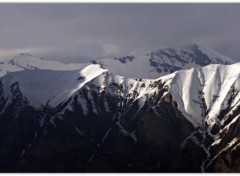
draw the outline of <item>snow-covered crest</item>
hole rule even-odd
[[[47,103],[53,107],[65,101],[69,98],[77,94],[79,90],[87,84],[90,83],[101,89],[97,90],[100,92],[106,88],[109,88],[108,92],[110,95],[117,96],[117,94],[125,98],[133,98],[140,99],[144,98],[143,104],[146,100],[146,96],[151,95],[155,91],[157,91],[157,88],[151,88],[149,85],[155,80],[147,79],[137,79],[125,78],[121,76],[113,74],[106,69],[103,69],[100,65],[96,64],[92,64],[87,66],[80,70],[66,71],[39,70],[28,70],[10,73],[2,77],[2,82],[4,90],[4,94],[6,98],[10,96],[11,92],[9,91],[12,84],[18,82],[20,90],[26,98],[27,98],[31,105],[37,106],[44,105]],[[110,88],[112,84],[116,84],[119,90],[112,91]],[[135,96],[133,92],[138,92]],[[90,92],[92,88],[88,88]],[[123,88],[119,88],[119,86]]]
[[[80,70],[68,71],[62,71],[40,70],[29,70],[18,72],[8,74],[2,78],[3,82],[4,90],[6,90],[5,97],[8,97],[10,93],[8,90],[10,90],[10,86],[15,82],[19,82],[20,89],[24,96],[29,100],[32,105],[38,106],[42,104],[44,105],[48,102],[50,105],[55,106],[68,98],[85,84],[101,74],[107,70],[102,69],[99,65],[90,65]]]
[[[205,120],[209,126],[213,126],[214,123],[218,123],[217,118],[222,110],[234,107],[239,102],[240,96],[239,92],[240,90],[240,62],[232,65],[222,65],[214,64],[199,68],[193,68],[189,70],[185,70],[176,72],[172,74],[172,80],[168,82],[169,87],[169,91],[173,96],[174,101],[178,102],[178,107],[185,117],[190,121],[196,126],[203,124]],[[163,77],[162,80],[167,79]]]

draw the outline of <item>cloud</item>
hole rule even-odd
[[[120,48],[113,44],[104,44],[100,47],[102,47],[103,52],[102,56],[105,57],[115,57],[119,55],[120,53]]]
[[[237,48],[239,45],[240,37],[239,33],[240,29],[240,4],[186,4],[163,4],[159,3],[155,4],[149,4],[145,3],[139,4],[134,4],[130,3],[124,4],[93,4],[82,3],[74,4],[0,4],[0,39],[1,37],[0,48],[1,51],[0,58],[10,54],[24,51],[39,55],[48,58],[79,58],[81,62],[81,58],[122,56],[131,53],[131,51],[148,52],[162,47],[175,45],[192,42],[200,42],[208,47],[216,49],[224,54],[231,56],[240,56],[240,52]]]

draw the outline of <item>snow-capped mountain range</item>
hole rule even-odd
[[[130,78],[144,78],[155,79],[160,77],[171,73],[175,71],[197,67],[205,66],[211,64],[222,64],[226,65],[235,63],[237,61],[214,51],[210,49],[199,45],[193,44],[189,44],[187,45],[180,46],[173,48],[164,48],[145,54],[139,54],[121,57],[122,58],[106,58],[99,60],[93,60],[92,63],[99,64],[113,73],[119,75]],[[78,70],[90,64],[88,63],[76,63],[66,64],[56,61],[46,60],[46,59],[33,56],[27,53],[22,53],[17,56],[0,62],[0,76],[2,76],[9,72],[13,72],[17,71],[28,70],[40,69],[47,70]]]
[[[211,64],[231,64],[236,62],[235,60],[214,51],[208,48],[199,45],[193,44],[184,45],[172,48],[173,47],[163,48],[146,54],[142,54],[127,56],[120,58],[113,58],[115,59],[109,58],[103,59],[97,62],[103,65],[103,67],[108,69],[112,72],[116,74],[131,78],[140,78],[138,77],[146,78],[155,79],[182,69],[189,69],[194,67],[198,67],[205,66]]]
[[[179,48],[167,48],[156,51],[142,57],[128,56],[121,58],[104,59],[90,64],[64,64],[54,61],[49,61],[26,54],[22,54],[1,63],[0,96],[0,151],[0,171],[39,172],[189,172],[238,172],[240,168],[239,162],[240,142],[240,93],[240,64],[229,58],[196,45],[189,45]]]

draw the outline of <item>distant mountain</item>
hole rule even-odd
[[[78,63],[70,64],[66,64],[59,62],[55,61],[45,60],[44,58],[40,58],[27,53],[22,53],[18,55],[13,57],[14,58],[7,59],[1,62],[0,65],[0,76],[2,76],[10,72],[12,72],[26,70],[44,69],[45,70],[73,70],[80,69],[89,64],[76,64]]]
[[[92,63],[95,64],[100,64],[104,68],[110,70],[112,73],[130,78],[144,78],[155,79],[160,77],[174,72],[179,70],[188,69],[195,67],[199,67],[204,66],[211,64],[222,64],[227,65],[231,64],[236,63],[236,61],[205,47],[199,45],[193,44],[186,45],[175,47],[164,48],[145,54],[132,55],[116,58],[107,58],[99,60],[93,60]],[[47,70],[75,70],[80,69],[90,64],[88,63],[74,63],[66,64],[56,61],[46,60],[46,59],[37,57],[27,53],[22,53],[18,55],[0,62],[0,77],[10,72],[26,70],[42,69]]]
[[[186,45],[175,47],[163,48],[149,53],[145,55],[138,55],[134,56],[134,55],[127,56],[120,58],[113,58],[103,59],[98,62],[103,65],[103,67],[108,69],[112,72],[116,74],[128,77],[135,78],[140,78],[138,77],[155,79],[162,76],[172,73],[179,70],[192,68],[193,67],[198,67],[205,66],[211,64],[224,64],[226,65],[236,63],[236,61],[228,57],[214,51],[210,49],[199,45],[193,44]]]
[[[66,71],[40,70],[38,69],[9,73],[0,79],[0,162],[0,171],[5,172],[121,172],[240,172],[239,159],[240,145],[240,93],[240,63],[230,65],[210,64],[204,67],[200,67],[201,64],[211,63],[207,59],[203,62],[197,61],[199,57],[191,56],[193,59],[182,57],[190,63],[194,63],[194,68],[179,71],[154,79],[131,78],[115,75],[103,65],[93,64],[78,70]],[[138,59],[131,56],[124,59],[114,59],[109,64],[116,63],[129,67]],[[213,57],[208,53],[207,57],[214,61]],[[228,64],[226,59],[221,63]]]

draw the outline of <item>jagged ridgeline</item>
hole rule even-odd
[[[222,55],[220,64],[213,64],[207,58],[212,59],[214,55],[206,52],[199,54],[200,46],[190,45],[188,49],[160,50],[147,56],[148,67],[142,72],[155,79],[146,79],[142,77],[130,78],[126,75],[120,76],[116,72],[122,71],[114,68],[112,63],[118,63],[126,66],[126,69],[133,68],[132,63],[145,63],[146,59],[141,60],[136,56],[117,58],[98,61],[93,64],[64,64],[54,61],[49,61],[26,54],[22,54],[0,64],[3,75],[0,80],[0,172],[7,172],[239,172],[240,168],[239,146],[240,130],[239,124],[240,110],[240,63],[229,65]],[[181,70],[162,76],[156,69],[163,68],[162,61],[165,57],[174,58],[191,62],[205,67],[196,67],[184,70],[188,67],[181,67]],[[151,66],[151,60],[158,63],[156,67]],[[200,55],[206,59],[203,61],[197,61]],[[150,67],[153,72],[146,72]],[[154,77],[160,74],[156,79]]]

